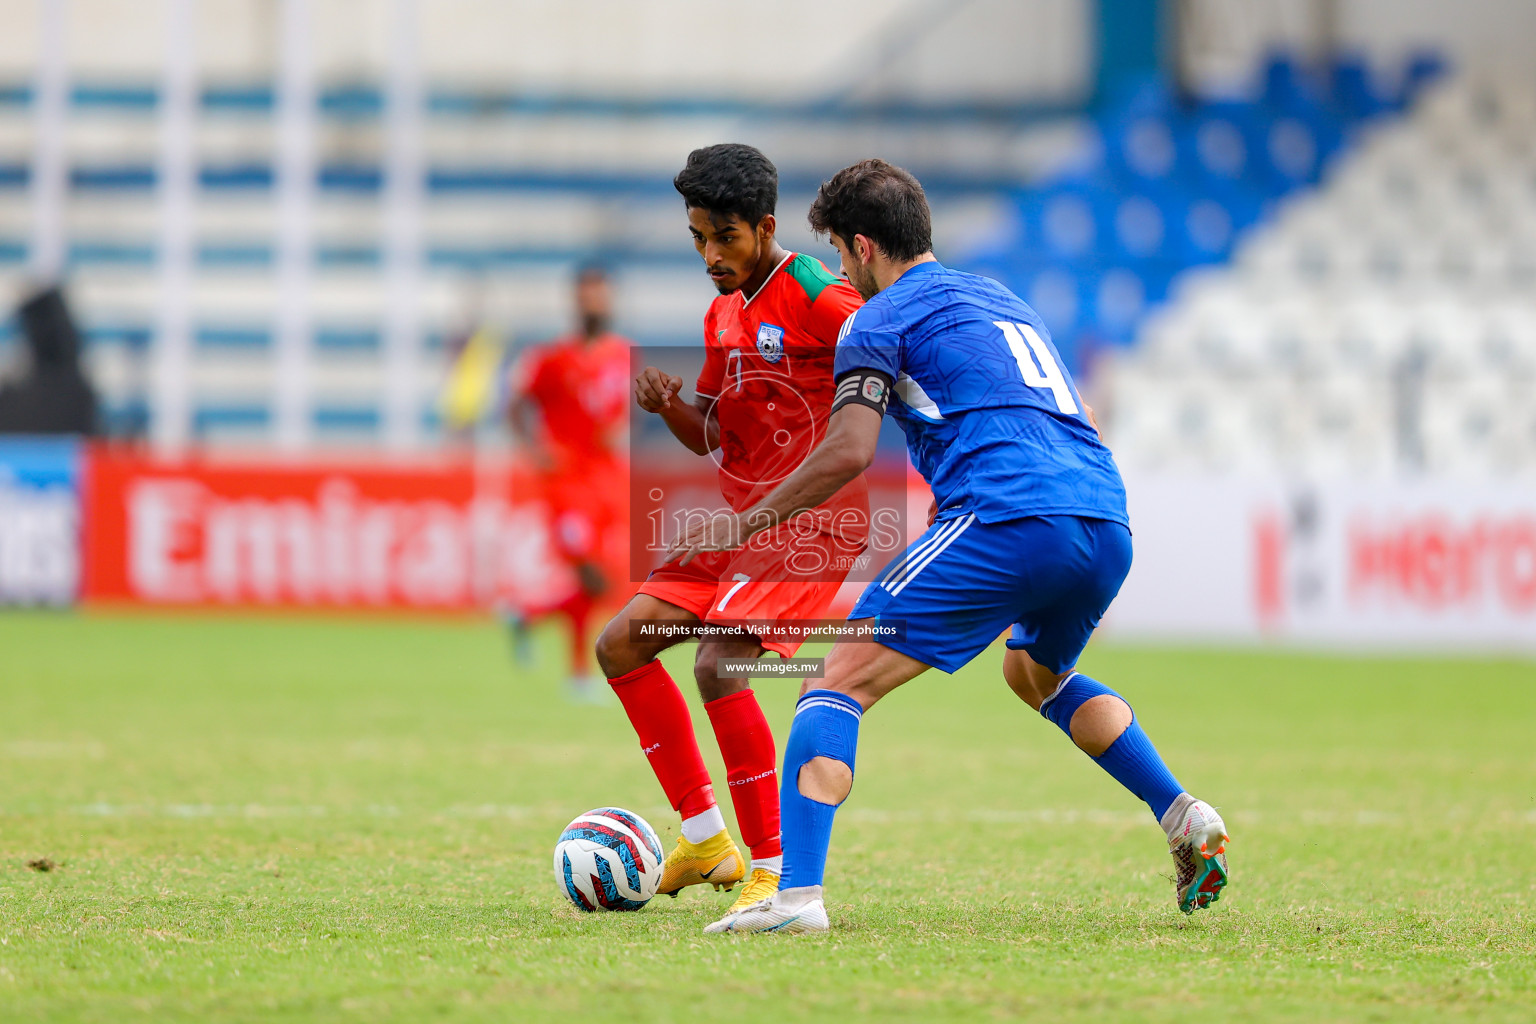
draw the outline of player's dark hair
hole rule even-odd
[[[743,144],[719,144],[694,150],[689,154],[684,168],[675,176],[673,183],[688,208],[699,208],[715,214],[734,215],[754,227],[766,216],[775,212],[778,190],[778,176],[776,168],[760,150]]]
[[[574,278],[578,284],[590,280],[608,281],[612,275],[607,264],[596,260],[587,260],[577,265]]]
[[[820,187],[808,215],[810,226],[818,235],[834,234],[850,249],[855,235],[863,235],[872,240],[887,257],[893,260],[912,260],[932,250],[931,213],[923,188],[914,176],[905,170],[879,159],[865,159],[838,172]]]

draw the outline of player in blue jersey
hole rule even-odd
[[[785,748],[782,780],[783,876],[778,894],[710,924],[706,932],[821,931],[829,927],[821,887],[834,815],[851,790],[860,717],[883,696],[931,667],[955,672],[1011,628],[1002,670],[1009,686],[1151,809],[1165,831],[1176,866],[1176,902],[1185,913],[1214,902],[1227,881],[1225,824],[1210,805],[1187,794],[1168,770],[1123,697],[1073,667],[1130,568],[1131,542],[1122,479],[1034,310],[992,280],[947,269],[932,256],[930,214],[921,185],[903,169],[869,159],[839,172],[821,188],[809,214],[813,229],[832,238],[850,281],[868,301],[844,323],[835,357],[836,396],[827,436],[798,469],[748,511],[699,523],[672,546],[686,560],[699,551],[731,549],[753,535],[819,504],[871,464],[882,417],[889,411],[906,433],[911,459],[932,488],[936,513],[926,533],[866,588],[849,619],[901,631],[876,643],[840,643],[827,655],[824,679],[806,682]]]

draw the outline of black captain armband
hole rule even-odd
[[[872,409],[883,416],[886,411],[894,381],[892,377],[880,370],[866,368],[848,371],[838,379],[832,409],[833,413],[848,405],[862,405]]]

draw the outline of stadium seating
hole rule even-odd
[[[670,183],[682,156],[695,146],[723,140],[751,141],[774,155],[783,177],[781,234],[788,244],[831,258],[831,249],[810,239],[802,214],[827,170],[877,152],[922,171],[940,211],[940,244],[958,253],[992,230],[1011,184],[1050,166],[1075,145],[1081,129],[1065,105],[1035,102],[1036,109],[966,106],[858,108],[822,96],[630,95],[617,84],[570,95],[537,93],[511,78],[473,77],[430,66],[422,134],[426,187],[422,209],[424,352],[419,403],[430,440],[446,360],[441,346],[477,318],[494,325],[513,347],[549,337],[569,327],[571,270],[579,261],[599,257],[617,271],[619,327],[645,343],[697,345],[702,310],[715,293],[696,264]],[[224,39],[209,39],[194,134],[198,165],[191,386],[194,437],[209,442],[263,443],[272,437],[277,288],[273,175],[276,114],[271,57],[253,58]],[[134,434],[149,420],[151,357],[160,298],[156,175],[160,104],[155,78],[81,78],[72,85],[65,143],[71,179],[66,209],[69,293],[87,335],[87,363],[103,394],[110,432]],[[365,61],[324,51],[357,43],[345,32],[318,36],[319,115],[313,130],[320,181],[312,210],[311,423],[317,443],[377,444],[382,416],[384,309],[382,169],[387,131],[378,54]],[[27,181],[34,138],[32,92],[21,80],[0,83],[0,284],[20,293],[27,283],[32,210]],[[0,376],[18,350],[11,325],[0,326]],[[481,4],[490,31],[514,32],[495,4]],[[142,31],[128,24],[77,26],[83,34]],[[428,35],[443,29],[436,5],[421,5]],[[234,5],[256,18],[273,5]]]
[[[1417,57],[1390,83],[1355,59],[1338,59],[1322,74],[1283,55],[1271,59],[1254,99],[1209,101],[1171,95],[1165,86],[1151,83],[1106,106],[1097,118],[1095,143],[1060,175],[1017,190],[1011,226],[968,254],[971,267],[1008,283],[1041,312],[1065,358],[1081,375],[1102,350],[1124,347],[1135,340],[1145,318],[1167,298],[1172,282],[1191,268],[1227,262],[1240,235],[1273,214],[1280,198],[1310,189],[1366,125],[1402,109],[1423,83],[1437,74],[1437,61]]]
[[[1524,204],[1497,223],[1498,245],[1485,240],[1474,200],[1501,207],[1527,184],[1505,173],[1421,175],[1420,149],[1529,155],[1530,106],[1506,103],[1488,123],[1499,141],[1467,142],[1457,117],[1478,100],[1433,97],[1405,130],[1362,131],[1401,111],[1436,66],[1423,60],[1385,82],[1360,61],[1335,61],[1321,89],[1294,61],[1278,59],[1254,101],[1187,102],[1148,88],[1083,117],[1066,101],[1028,107],[852,107],[802,95],[759,101],[622,94],[538,95],[515,84],[432,73],[422,129],[428,186],[422,211],[424,354],[418,401],[430,437],[447,341],[478,319],[493,324],[516,346],[563,330],[569,315],[568,275],[577,261],[599,254],[618,269],[620,327],[646,343],[693,345],[710,290],[682,233],[669,180],[681,152],[704,142],[742,138],[771,152],[784,173],[782,234],[790,245],[826,255],[798,216],[827,169],[875,152],[913,167],[930,187],[940,258],[1005,280],[1042,311],[1061,349],[1098,397],[1128,463],[1263,464],[1319,432],[1341,439],[1329,459],[1397,459],[1406,448],[1402,419],[1350,411],[1351,394],[1394,394],[1470,355],[1408,342],[1410,316],[1386,288],[1348,288],[1348,282],[1444,273],[1474,286],[1492,276],[1536,282],[1536,218]],[[268,442],[273,432],[278,291],[274,230],[272,66],[235,50],[207,57],[194,138],[199,168],[191,378],[194,436],[203,441]],[[114,433],[136,433],[147,423],[158,294],[155,180],[159,103],[153,78],[116,81],[82,78],[74,83],[67,129],[69,291],[88,335],[87,358]],[[382,170],[386,125],[376,63],[323,55],[315,139],[320,175],[313,211],[310,422],[317,442],[377,444],[385,389]],[[26,185],[34,132],[29,89],[0,86],[0,285],[26,282],[31,212]],[[1488,460],[1520,451],[1518,415],[1469,423],[1458,412],[1482,387],[1465,367],[1456,385],[1415,406],[1414,459],[1440,460],[1457,432],[1484,430]],[[1509,296],[1480,306],[1479,352],[1519,368],[1533,360],[1530,308]],[[1201,358],[1201,370],[1154,389],[1135,386],[1182,356]],[[1345,358],[1354,377],[1305,383]],[[1132,347],[1133,354],[1094,374],[1098,354]],[[1452,300],[1424,302],[1443,323],[1457,317]],[[0,373],[18,347],[0,326]],[[1326,287],[1347,297],[1321,302],[1301,287]],[[1227,374],[1263,381],[1235,393]],[[1324,197],[1304,198],[1320,179]]]
[[[1465,75],[1446,79],[1426,93],[1406,117],[1375,122],[1323,175],[1321,187],[1281,202],[1274,218],[1237,242],[1230,267],[1180,277],[1170,302],[1141,325],[1137,347],[1110,361],[1099,384],[1111,410],[1108,430],[1118,455],[1127,466],[1381,477],[1407,470],[1473,476],[1536,468],[1536,161],[1536,80]]]

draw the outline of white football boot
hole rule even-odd
[[[1179,909],[1187,914],[1215,903],[1229,880],[1225,851],[1229,838],[1223,820],[1212,806],[1185,793],[1180,795],[1169,808],[1161,822],[1168,836],[1170,852],[1176,865],[1175,888]]]
[[[705,934],[742,933],[771,933],[792,934],[829,931],[829,923],[822,895],[822,887],[818,885],[779,891],[772,896],[731,913],[704,928]]]

